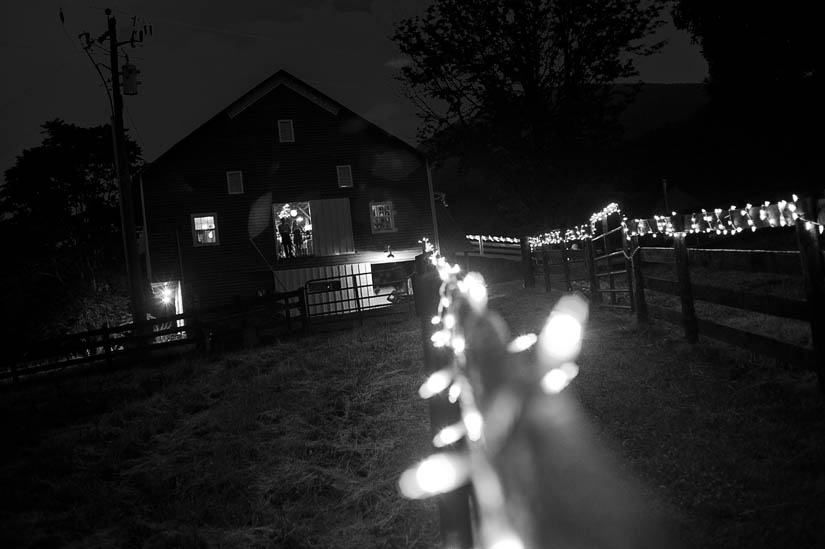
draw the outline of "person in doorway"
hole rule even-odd
[[[295,256],[300,256],[304,255],[303,250],[303,233],[297,221],[293,224],[292,237],[292,242],[294,249]]]
[[[292,226],[289,217],[283,217],[278,228],[285,258],[290,258],[294,257],[294,254],[292,238]]]

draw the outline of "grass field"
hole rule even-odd
[[[196,357],[160,368],[149,367],[0,394],[3,448],[0,452],[0,542],[3,546],[148,547],[437,547],[438,524],[433,503],[403,501],[394,487],[401,470],[428,452],[428,409],[415,393],[424,376],[417,320],[390,316],[347,331],[324,334],[214,358]],[[688,547],[825,547],[825,410],[812,376],[706,340],[692,347],[669,325],[634,326],[631,315],[596,310],[587,329],[580,374],[571,387],[593,421],[607,450],[619,456],[625,474],[638,480],[644,491],[678,526]],[[539,330],[557,296],[513,282],[490,286],[491,306],[509,321],[513,335]]]

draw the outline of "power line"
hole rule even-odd
[[[134,130],[142,149],[145,151],[146,148],[145,143],[133,119],[129,110],[128,105],[124,104],[125,111],[131,127]]]

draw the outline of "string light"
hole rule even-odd
[[[472,272],[464,274],[445,260],[422,238],[423,247],[428,250],[430,262],[440,275],[441,283],[438,312],[430,321],[435,330],[430,339],[430,345],[449,355],[447,366],[431,374],[419,388],[419,396],[425,399],[447,392],[448,401],[460,405],[461,421],[444,427],[433,437],[434,448],[445,448],[465,439],[467,443],[462,451],[436,453],[403,472],[399,479],[399,489],[406,498],[419,499],[447,492],[471,482],[479,497],[480,537],[483,546],[501,549],[524,549],[524,543],[510,525],[501,483],[493,465],[493,456],[503,448],[515,422],[520,416],[524,402],[508,390],[486,395],[487,418],[476,403],[465,354],[470,343],[464,332],[465,328],[490,314],[487,310],[488,296],[486,284],[480,274]],[[564,389],[576,375],[578,368],[572,361],[576,358],[581,341],[583,324],[587,315],[588,305],[580,296],[565,296],[556,304],[540,334],[531,333],[518,336],[506,345],[507,354],[513,355],[527,351],[536,346],[536,372],[535,395],[554,394]]]

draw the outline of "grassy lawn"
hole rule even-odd
[[[369,321],[361,329],[324,334],[213,358],[191,358],[174,364],[67,381],[0,394],[3,448],[0,452],[0,543],[5,546],[296,547],[437,547],[438,524],[433,503],[402,501],[394,486],[401,470],[429,451],[427,406],[415,394],[422,379],[420,338],[416,319],[391,317]],[[597,310],[588,326],[580,373],[571,388],[594,422],[606,447],[621,458],[625,474],[638,480],[645,493],[678,524],[688,545],[694,547],[811,547],[825,545],[825,412],[812,376],[710,341],[688,346],[679,332],[663,324],[636,328],[630,315]],[[492,285],[490,305],[509,321],[513,335],[539,330],[557,296],[513,282]]]

